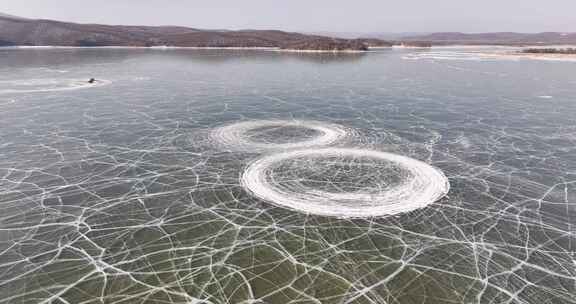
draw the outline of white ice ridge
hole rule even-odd
[[[21,79],[19,80],[8,80],[0,81],[0,94],[34,93],[41,92],[51,92],[66,91],[84,89],[103,86],[111,83],[111,81],[98,79],[95,83],[89,83],[87,79],[83,80],[77,79]]]
[[[242,186],[255,196],[278,206],[288,208],[309,214],[347,218],[373,217],[397,214],[422,208],[440,199],[448,193],[450,186],[447,178],[441,171],[421,161],[407,157],[390,153],[364,149],[342,148],[322,148],[290,151],[268,155],[251,163],[245,171],[241,179]],[[370,184],[378,183],[377,187],[366,187],[366,175],[381,176],[367,172],[358,172],[359,177],[356,190],[349,192],[345,190],[335,192],[318,189],[303,183],[307,177],[303,176],[286,180],[281,177],[283,164],[295,161],[303,161],[303,166],[310,166],[310,162],[320,163],[313,168],[324,166],[329,169],[335,158],[342,164],[357,162],[384,162],[398,169],[393,171],[388,165],[387,175],[398,181],[390,184],[390,180],[369,180]],[[299,170],[291,168],[291,172]],[[333,172],[335,176],[340,172]]]
[[[349,131],[343,127],[334,124],[312,121],[286,120],[260,120],[256,121],[247,121],[224,126],[215,129],[212,133],[213,140],[229,149],[240,151],[264,151],[277,150],[298,149],[316,147],[329,145],[341,140],[347,136]],[[249,136],[249,132],[254,132],[258,133],[258,130],[282,129],[283,128],[300,128],[315,132],[318,134],[302,139],[293,139],[288,142],[260,141],[254,140]]]

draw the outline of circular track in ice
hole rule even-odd
[[[307,148],[330,145],[344,138],[348,135],[348,130],[338,125],[312,121],[284,120],[259,120],[257,121],[247,121],[224,126],[215,129],[212,133],[212,138],[218,143],[230,150],[259,152],[263,151],[297,149]]]
[[[445,175],[439,170],[421,161],[404,156],[372,150],[345,148],[321,148],[315,149],[295,150],[268,155],[251,163],[241,177],[242,186],[255,196],[278,206],[288,208],[309,214],[347,218],[373,217],[397,214],[422,208],[438,200],[449,192],[449,182]]]

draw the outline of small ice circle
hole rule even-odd
[[[344,138],[348,135],[348,131],[343,127],[333,124],[328,124],[314,121],[282,120],[257,120],[237,123],[216,128],[211,135],[214,141],[228,149],[239,151],[249,151],[258,152],[276,150],[282,150],[306,148],[330,145]]]

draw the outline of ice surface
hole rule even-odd
[[[0,50],[0,81],[62,77],[68,79],[103,78],[114,84],[92,89],[2,94],[0,102],[0,303],[102,304],[211,303],[363,303],[536,303],[576,303],[576,149],[576,82],[572,66],[560,62],[514,61],[403,60],[412,50],[387,50],[361,55],[331,55],[258,52],[171,50],[9,50]],[[242,183],[243,174],[266,159],[265,181],[283,191],[305,190],[297,195],[331,196],[348,204],[367,202],[357,197],[377,196],[406,187],[417,175],[411,162],[366,156],[365,151],[384,152],[420,161],[421,174],[432,174],[428,166],[442,171],[450,183],[450,192],[439,200],[412,211],[390,215],[348,218],[305,213],[258,197]],[[263,125],[215,138],[218,128],[258,121],[315,122],[329,129],[298,124]],[[359,152],[334,153],[334,149],[352,149]],[[309,151],[301,157],[292,158],[294,151]],[[306,146],[277,148],[294,142]],[[318,138],[330,139],[319,147]],[[282,155],[291,157],[275,162]]]

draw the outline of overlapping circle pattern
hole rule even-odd
[[[212,133],[212,137],[220,144],[231,149],[266,153],[261,157],[251,162],[241,176],[241,185],[254,196],[277,206],[309,214],[342,218],[355,218],[376,217],[404,213],[425,207],[437,201],[448,193],[450,186],[448,180],[442,171],[423,162],[406,156],[363,148],[333,146],[353,133],[346,128],[333,124],[324,124],[313,121],[293,121],[267,120],[242,122],[217,128]],[[303,140],[286,141],[270,135],[274,134],[290,133],[289,129],[298,128],[298,135],[307,134]],[[258,134],[267,137],[265,141],[257,140]]]

